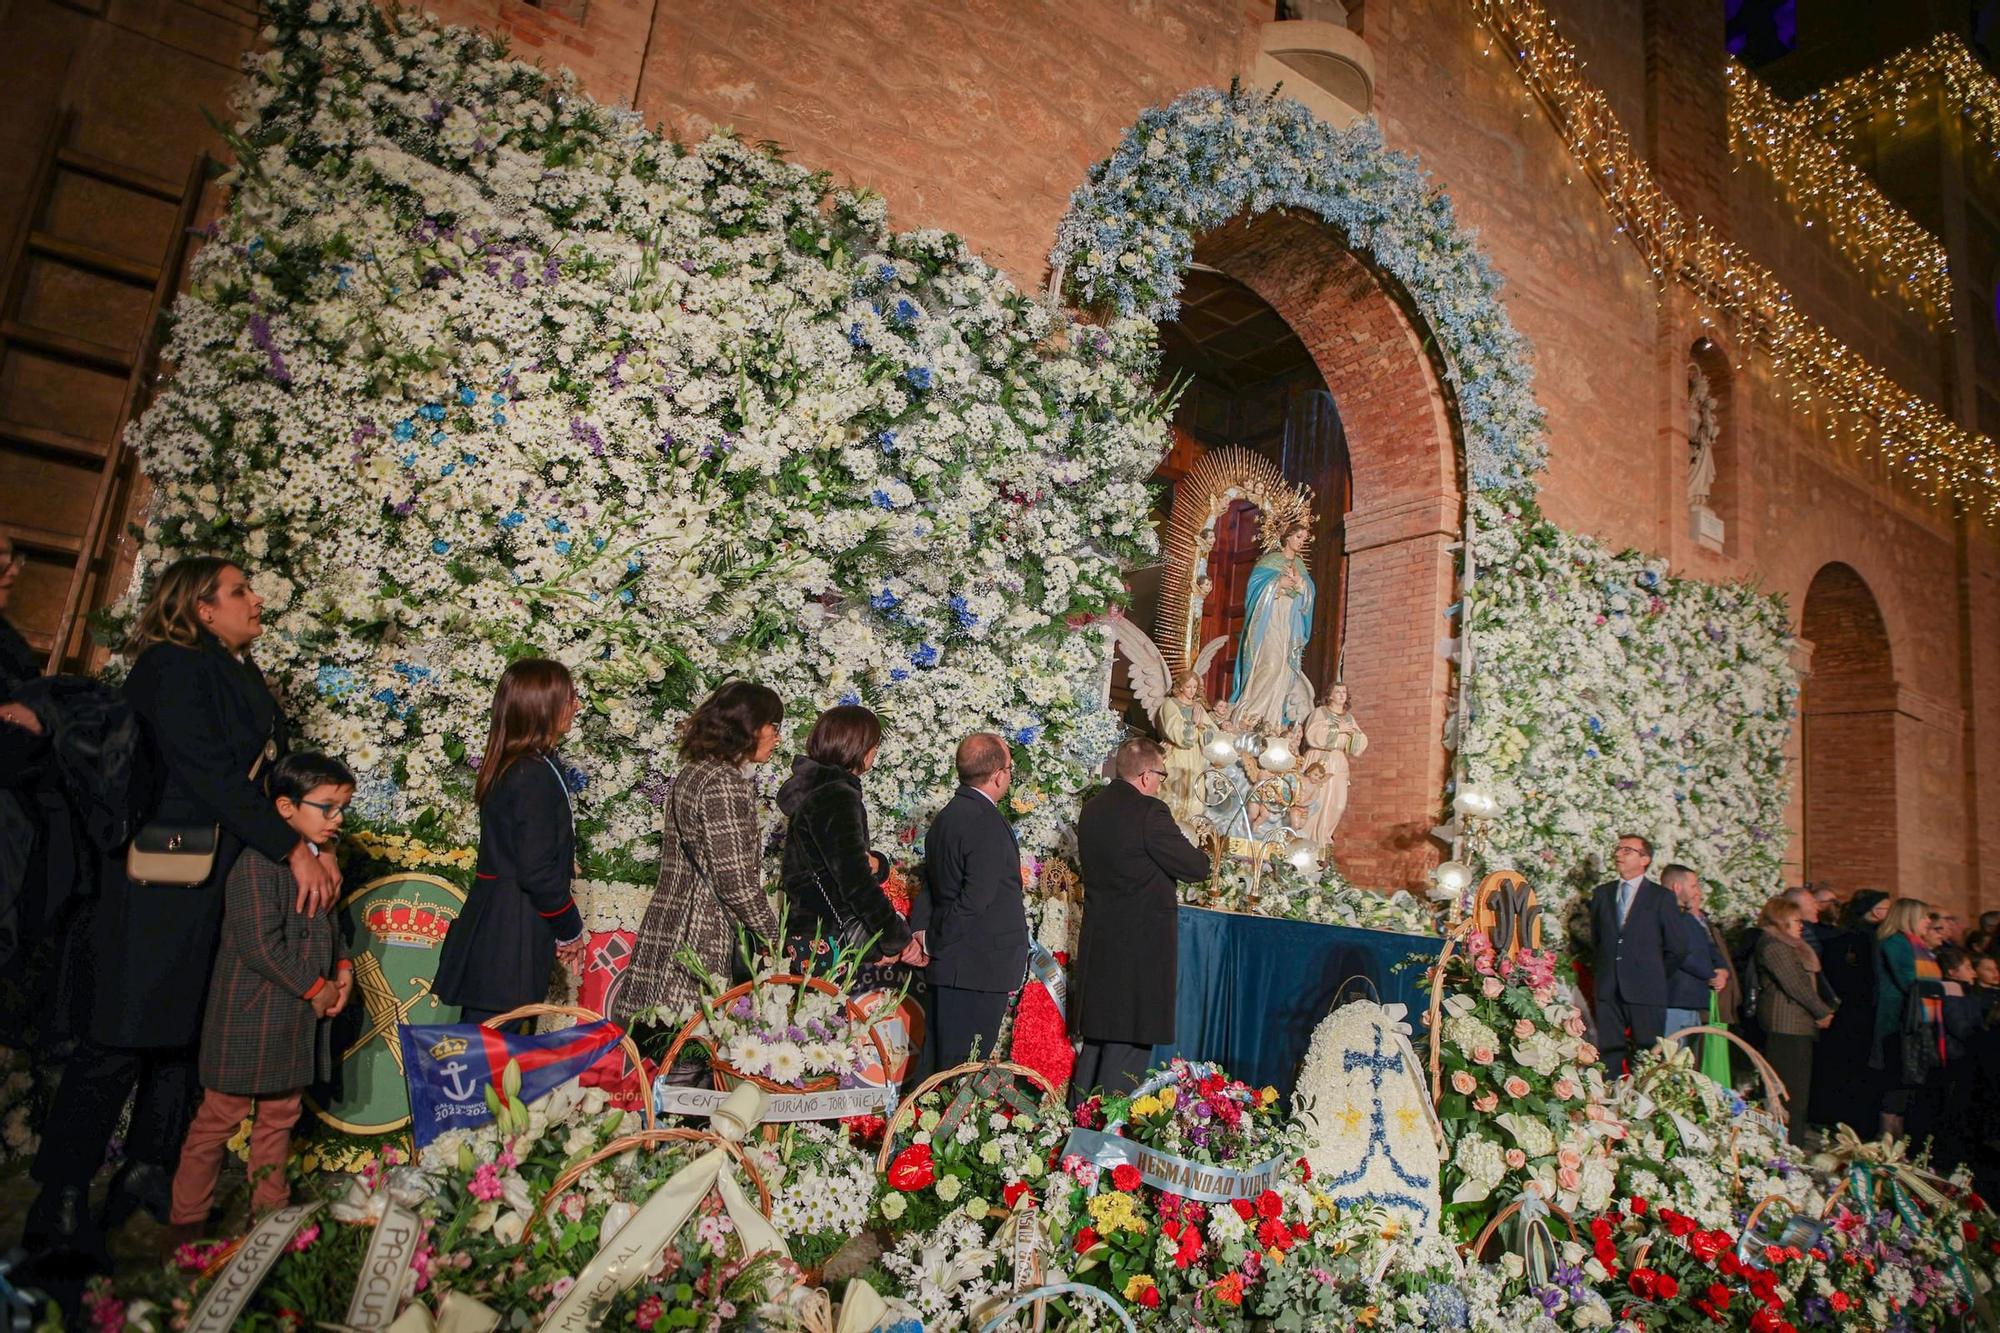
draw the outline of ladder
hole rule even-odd
[[[125,427],[146,405],[157,368],[162,317],[177,291],[208,168],[207,155],[198,155],[183,180],[175,182],[75,147],[75,113],[61,113],[41,156],[25,212],[0,275],[0,525],[29,560],[8,613],[33,647],[46,653],[49,670],[88,670],[95,665],[87,618],[109,602],[121,553],[121,530],[137,485],[136,461],[124,444]]]

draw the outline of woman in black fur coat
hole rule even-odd
[[[872,850],[860,778],[874,763],[881,736],[880,722],[869,709],[843,705],[823,712],[809,735],[805,753],[795,759],[792,773],[778,793],[778,806],[788,819],[780,882],[789,904],[786,948],[802,964],[811,958],[820,972],[859,949],[864,966],[852,985],[857,993],[901,984],[901,976],[885,976],[911,947],[910,929],[883,890],[889,871],[889,860]]]

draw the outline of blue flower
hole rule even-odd
[[[489,401],[493,406],[500,406],[505,404],[506,398],[504,394],[499,392],[493,392],[490,396]]]
[[[901,604],[901,599],[885,586],[881,591],[870,598],[870,604],[873,609],[879,612],[886,613],[896,610]]]
[[[861,704],[861,695],[856,691],[850,688],[839,697],[838,702],[841,706],[855,706]]]
[[[622,588],[617,592],[618,600],[622,603],[630,604],[634,599],[634,591],[630,588]]]
[[[393,438],[399,442],[407,442],[413,438],[415,433],[415,422],[408,417],[395,422],[392,431]]]
[[[894,667],[889,672],[889,679],[893,682],[900,682],[908,679],[910,673],[906,669],[899,667]]]
[[[461,457],[461,461],[468,465],[474,465],[479,461],[477,454],[469,452],[462,452]]]
[[[1592,716],[1587,719],[1588,726],[1592,733],[1601,733],[1603,730],[1603,724],[1600,717]]]
[[[418,456],[414,451],[403,454],[400,460],[401,465],[407,468],[414,467]]]
[[[933,379],[933,374],[930,368],[925,366],[911,367],[905,374],[905,378],[914,387],[919,390],[928,390],[932,387]]]
[[[432,552],[441,556],[449,552],[450,547],[450,543],[443,539],[436,539],[431,545]]]
[[[897,433],[892,430],[882,430],[876,437],[881,450],[886,454],[892,455],[897,452]]]
[[[440,404],[426,404],[418,410],[418,415],[432,422],[442,421],[446,415],[444,407]]]
[[[442,445],[446,443],[448,438],[446,432],[439,430],[433,432],[430,438],[430,442],[434,445]]]
[[[1012,740],[1017,744],[1024,746],[1033,745],[1039,737],[1041,729],[1037,726],[1026,726],[1013,733]]]
[[[315,688],[324,697],[339,698],[351,693],[359,687],[359,679],[350,668],[332,665],[322,665],[316,674]]]
[[[868,348],[869,344],[860,323],[856,322],[851,325],[847,333],[848,342],[856,349]]]
[[[440,476],[451,476],[456,472],[457,465],[454,463],[443,465],[440,469]]]
[[[883,510],[891,510],[895,509],[895,503],[885,490],[877,489],[870,496],[870,503]]]
[[[477,402],[477,393],[469,387],[461,387],[458,397],[461,404],[469,407]]]
[[[894,309],[892,317],[897,323],[906,324],[915,322],[921,313],[918,307],[912,302],[906,298],[899,298]]]
[[[564,540],[558,540],[554,545],[555,552],[560,555],[567,555],[571,552],[572,544],[566,539]]]
[[[628,573],[636,573],[641,571],[643,567],[642,561],[637,557],[633,557],[628,559],[626,568]]]
[[[920,668],[927,669],[935,666],[939,659],[939,650],[934,646],[928,643],[923,643],[909,655],[911,663]]]
[[[568,529],[566,524],[562,519],[552,517],[545,520],[545,527],[548,531],[558,533],[566,533]]]
[[[525,516],[521,511],[515,510],[502,517],[499,521],[499,526],[504,529],[511,529],[521,526],[525,521]]]
[[[969,629],[978,623],[980,617],[971,611],[965,597],[955,596],[949,599],[948,606],[959,629]]]
[[[504,413],[499,411],[492,412],[492,424],[496,426],[504,426],[508,419]]]
[[[893,265],[886,262],[878,266],[876,271],[878,279],[882,282],[887,283],[897,281],[898,277],[897,271]]]

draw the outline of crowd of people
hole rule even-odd
[[[95,864],[74,857],[75,892],[49,887],[68,870],[41,862],[32,883],[11,866],[0,940],[10,965],[58,936],[71,1022],[60,1023],[61,1072],[31,1173],[40,1186],[23,1238],[31,1253],[103,1266],[107,1231],[142,1208],[167,1225],[170,1246],[209,1224],[226,1141],[247,1116],[256,1210],[287,1201],[285,1161],[305,1090],[331,1076],[330,1024],[352,997],[352,972],[333,911],[343,880],[334,849],[355,785],[338,757],[292,750],[286,716],[252,659],[263,607],[242,567],[220,558],[185,558],[160,572],[132,629],[123,686],[67,697],[38,679],[26,645],[0,634],[0,665],[11,673],[0,707],[0,746],[12,763],[0,815],[39,783],[77,800],[70,751],[80,744],[126,779],[95,796],[125,811],[94,834]],[[907,987],[922,1000],[924,1039],[908,1074],[993,1055],[1030,955],[1020,852],[1001,804],[1012,780],[1013,755],[1001,735],[976,731],[956,745],[957,791],[924,832],[923,888],[900,909],[886,890],[892,862],[873,847],[861,785],[881,746],[882,723],[869,709],[845,704],[819,714],[777,795],[784,823],[779,915],[767,893],[753,775],[780,749],[786,705],[772,689],[740,679],[720,685],[687,718],[663,803],[659,877],[611,1016],[627,1024],[654,1012],[677,1023],[733,964],[743,932],[862,989]],[[480,828],[474,881],[440,952],[433,992],[469,1022],[518,1024],[511,1011],[545,999],[561,968],[581,969],[587,937],[573,896],[577,825],[557,753],[581,706],[573,677],[561,663],[536,657],[512,662],[498,680],[473,788]],[[1081,1038],[1079,1091],[1130,1088],[1146,1069],[1154,1042],[1173,1039],[1176,880],[1206,878],[1210,861],[1182,835],[1158,794],[1166,769],[1159,745],[1136,737],[1114,754],[1115,779],[1081,809],[1082,871],[1093,900],[1069,994],[1072,1035]],[[121,1161],[98,1208],[89,1192],[127,1101],[134,1106]],[[43,846],[49,830],[0,828],[23,847]],[[0,548],[0,610],[19,566]],[[706,1068],[674,1067],[668,1078],[696,1079]]]
[[[1970,1164],[1982,1177],[2000,1166],[2000,1140],[1972,1112],[2000,1088],[2000,912],[1986,912],[1973,926],[1921,899],[1862,889],[1843,900],[1831,888],[1802,886],[1772,897],[1733,942],[1706,914],[1703,880],[1693,868],[1671,864],[1652,877],[1653,848],[1648,838],[1621,835],[1611,855],[1617,877],[1597,887],[1590,902],[1591,980],[1598,1041],[1609,1074],[1629,1073],[1633,1056],[1660,1041],[1699,1026],[1724,1027],[1760,1051],[1785,1088],[1789,1135],[1798,1144],[1844,1123],[1864,1137],[1902,1133],[1930,1146],[1935,1164]],[[1720,1040],[1691,1034],[1704,1044],[1704,1065],[1728,1077],[1731,1065]]]

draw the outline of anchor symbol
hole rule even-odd
[[[476,1084],[468,1086],[463,1077],[464,1072],[470,1067],[463,1062],[455,1060],[442,1066],[441,1071],[447,1078],[444,1090],[453,1101],[462,1102],[469,1100],[476,1090]]]

